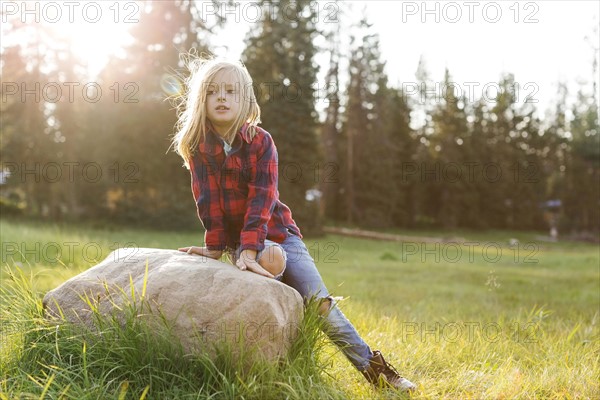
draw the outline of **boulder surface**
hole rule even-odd
[[[64,318],[71,322],[94,327],[94,314],[117,314],[129,304],[141,304],[140,313],[149,323],[160,323],[166,319],[171,327],[171,333],[180,340],[186,353],[191,354],[201,351],[214,355],[215,345],[226,343],[235,351],[241,349],[255,349],[261,358],[274,361],[285,354],[296,337],[303,314],[303,304],[300,294],[292,288],[278,281],[260,276],[249,271],[241,271],[232,265],[208,258],[172,250],[139,248],[115,250],[99,264],[68,280],[45,295],[43,302],[48,316],[55,317],[60,316],[59,307]]]

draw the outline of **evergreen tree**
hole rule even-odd
[[[481,152],[488,153],[486,139],[489,135],[488,115],[489,111],[483,99],[473,100],[473,105],[469,107],[467,119],[470,123],[468,125],[468,134],[463,145],[465,150],[464,177],[469,192],[469,204],[463,211],[462,219],[464,222],[464,226],[477,229],[485,229],[491,226],[483,210],[485,206],[483,202],[484,195],[488,185],[483,181],[483,169]]]
[[[381,60],[378,35],[370,33],[370,25],[363,19],[357,28],[360,39],[351,38],[351,55],[349,63],[350,76],[347,91],[347,101],[342,129],[346,144],[345,165],[344,171],[346,206],[346,222],[350,224],[356,223],[366,227],[384,227],[391,226],[393,221],[389,213],[395,213],[399,204],[395,203],[398,198],[399,187],[393,181],[398,163],[394,146],[397,142],[396,131],[398,127],[392,124],[397,121],[393,107],[399,103],[396,92],[388,87],[388,79],[384,71],[384,64]]]
[[[206,41],[209,34],[208,28],[197,19],[196,3],[188,1],[160,2],[147,1],[139,23],[132,27],[130,33],[133,39],[126,49],[127,58],[113,58],[103,71],[99,79],[105,85],[114,87],[113,98],[101,105],[101,109],[91,111],[103,116],[114,116],[114,118],[94,127],[97,136],[105,141],[100,158],[110,167],[105,196],[112,215],[122,221],[169,228],[186,226],[198,227],[189,186],[189,172],[183,168],[181,158],[173,152],[167,152],[176,120],[176,115],[167,97],[181,95],[180,68],[184,67],[181,55],[193,50],[197,53],[209,53]]]
[[[564,204],[564,212],[569,220],[568,229],[581,232],[600,231],[600,130],[598,90],[598,45],[592,44],[593,53],[592,76],[590,87],[586,92],[581,87],[578,92],[578,100],[572,110],[574,117],[571,123],[571,148],[566,158],[566,175],[569,186],[565,193]],[[598,30],[596,26],[594,32],[597,37]]]
[[[320,233],[320,224],[316,201],[307,200],[307,191],[319,187],[315,174],[318,170],[318,164],[322,159],[317,133],[318,121],[314,101],[317,67],[312,61],[317,50],[312,42],[317,33],[314,23],[314,8],[308,0],[294,1],[285,0],[275,4],[268,1],[260,1],[259,4],[266,14],[262,21],[254,27],[246,40],[247,46],[243,54],[243,60],[254,80],[254,86],[261,111],[265,129],[272,134],[278,149],[279,161],[279,184],[281,200],[292,208],[294,218],[305,233]]]
[[[598,115],[598,104],[594,95],[588,96],[580,89],[578,93],[578,102],[574,105],[572,110],[574,117],[570,125],[572,138],[570,149],[567,154],[566,165],[566,176],[567,186],[563,197],[565,215],[567,219],[565,228],[573,232],[581,232],[598,231],[600,227],[600,138],[600,129]]]
[[[23,177],[19,172],[10,179],[24,193],[31,214],[50,214],[57,218],[66,212],[69,216],[104,217],[110,212],[124,222],[143,222],[154,226],[180,226],[187,221],[189,225],[197,225],[193,206],[190,207],[189,173],[182,168],[181,160],[173,152],[165,156],[175,121],[175,114],[164,99],[176,85],[174,77],[168,73],[179,63],[179,55],[199,43],[199,37],[205,38],[208,31],[199,20],[195,2],[190,1],[158,2],[147,1],[142,4],[139,24],[132,25],[133,44],[120,56],[114,55],[94,84],[102,90],[98,103],[77,98],[73,103],[63,86],[63,95],[56,101],[31,97],[7,105],[7,119],[3,107],[3,161],[16,161],[20,167],[38,169],[35,176],[30,175],[22,182],[15,182]],[[69,39],[58,29],[47,28],[39,24],[22,24],[17,20],[11,20],[11,32],[22,39],[16,48],[3,50],[3,82],[11,80],[30,89],[48,82],[75,82],[77,95],[90,79],[85,73],[85,64],[68,46]],[[47,173],[56,171],[63,176],[55,183]],[[199,46],[198,51],[205,51],[206,47]]]
[[[519,205],[515,203],[511,187],[512,172],[519,161],[513,147],[510,143],[512,135],[516,135],[517,131],[515,127],[519,122],[515,110],[514,75],[508,74],[501,79],[499,86],[499,91],[495,99],[486,99],[493,104],[486,116],[485,143],[479,154],[478,166],[481,172],[480,178],[482,182],[480,196],[480,209],[491,227],[498,228],[511,228],[514,222],[513,212]]]
[[[449,72],[446,68],[444,80],[444,90],[440,99],[440,103],[436,108],[432,117],[433,121],[434,132],[430,137],[430,148],[433,163],[429,168],[435,172],[434,185],[435,191],[431,197],[437,203],[433,211],[437,224],[446,228],[453,229],[461,225],[461,216],[470,200],[470,194],[465,180],[468,173],[465,169],[466,158],[463,145],[467,135],[467,120],[465,110],[465,99],[458,98],[454,91],[454,85],[451,81]]]
[[[27,213],[34,215],[49,215],[48,203],[51,184],[55,179],[55,174],[49,175],[50,162],[55,163],[60,138],[53,135],[46,129],[48,125],[48,110],[42,89],[48,80],[46,75],[42,72],[44,68],[44,58],[48,45],[43,41],[48,31],[39,24],[23,24],[17,18],[8,17],[10,21],[2,26],[2,36],[8,28],[21,39],[17,45],[3,48],[1,76],[6,101],[2,100],[2,121],[0,131],[3,167],[13,174],[8,179],[7,185],[15,197],[25,200]],[[57,169],[53,165],[53,174]]]
[[[339,30],[330,32],[327,37],[327,41],[332,44],[331,48],[328,50],[330,55],[330,65],[325,80],[325,92],[327,96],[324,100],[328,102],[325,121],[322,127],[322,147],[324,151],[324,162],[322,170],[322,174],[319,181],[323,195],[324,215],[337,221],[342,217],[339,206],[342,201],[343,193],[340,178],[340,159],[338,152],[340,148],[340,126],[341,121],[340,112],[339,81],[339,69],[340,57],[338,44],[339,40]]]
[[[412,227],[414,223],[414,196],[418,183],[417,179],[409,173],[416,163],[416,148],[418,144],[416,140],[416,134],[411,127],[411,110],[405,94],[401,89],[389,88],[388,108],[384,110],[387,114],[381,118],[385,123],[384,131],[387,135],[387,144],[392,155],[391,160],[391,174],[389,186],[395,188],[389,192],[390,211],[390,220],[393,226]]]
[[[435,201],[431,196],[433,189],[430,166],[433,164],[429,137],[433,132],[432,116],[436,101],[435,97],[431,96],[432,86],[430,79],[430,74],[427,68],[425,58],[421,55],[415,74],[416,82],[418,86],[416,99],[413,95],[409,104],[415,116],[412,120],[416,135],[416,142],[415,152],[412,157],[413,163],[407,165],[406,171],[413,186],[410,211],[412,216],[411,226],[420,227],[431,227],[435,221]]]

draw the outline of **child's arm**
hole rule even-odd
[[[219,258],[226,244],[226,237],[223,219],[224,219],[223,212],[220,206],[220,198],[219,189],[217,183],[213,181],[215,179],[212,174],[208,174],[207,167],[204,163],[195,163],[190,159],[190,166],[192,191],[196,204],[197,210],[197,214],[205,230],[204,239],[206,249],[212,253],[219,252],[219,257],[210,257],[213,258]]]
[[[277,197],[278,169],[278,157],[276,148],[271,136],[267,133],[263,133],[259,139],[252,142],[250,151],[251,155],[248,188],[248,198],[244,223],[240,238],[241,244],[241,253],[239,259],[246,263],[248,269],[260,268],[263,275],[270,274],[254,262],[256,253],[264,248],[264,244],[267,234],[267,225],[273,211]]]
[[[220,259],[222,255],[222,251],[218,250],[210,250],[205,247],[191,246],[188,247],[178,248],[179,251],[186,252],[189,254],[195,254],[215,259]]]

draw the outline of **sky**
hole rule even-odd
[[[561,80],[592,79],[593,50],[591,46],[600,47],[598,33],[594,36],[593,27],[598,25],[599,1],[556,1],[520,2],[511,1],[489,2],[478,2],[481,6],[472,8],[473,23],[469,22],[469,9],[462,6],[462,18],[456,23],[449,22],[457,15],[452,8],[441,9],[444,2],[432,2],[430,10],[435,10],[434,3],[440,4],[438,13],[424,14],[424,8],[415,2],[419,9],[413,10],[397,1],[370,2],[368,12],[381,36],[382,51],[388,63],[388,74],[402,81],[413,79],[418,57],[422,54],[435,80],[442,80],[444,67],[448,67],[456,83],[479,82],[481,89],[487,82],[497,82],[502,72],[512,72],[521,89],[521,102],[528,96],[541,101],[555,97],[557,81]],[[399,13],[407,22],[398,24],[395,17]],[[493,22],[496,18],[496,9],[501,11],[497,22]],[[469,89],[467,85],[462,85],[465,92]],[[434,20],[437,14],[440,18],[438,23]],[[586,43],[586,34],[592,40]]]
[[[600,0],[580,1],[551,0],[533,1],[522,0],[492,1],[404,1],[394,0],[344,1],[339,4],[332,0],[321,0],[310,3],[317,12],[317,26],[327,29],[341,28],[341,51],[347,47],[351,29],[348,21],[356,21],[363,16],[372,24],[371,32],[379,34],[381,53],[391,85],[402,88],[419,103],[415,73],[421,56],[429,72],[435,96],[441,100],[448,91],[443,85],[444,69],[449,68],[455,89],[472,101],[483,97],[493,104],[501,74],[509,72],[515,75],[516,86],[512,89],[518,96],[517,105],[525,105],[525,101],[535,102],[542,115],[550,108],[557,97],[557,82],[566,80],[570,93],[570,102],[574,100],[579,81],[587,81],[587,90],[591,95],[592,62],[600,47],[599,24]],[[53,25],[72,41],[71,48],[89,62],[90,76],[96,74],[115,50],[126,42],[130,19],[139,16],[140,7],[132,2],[76,2],[75,22],[67,23],[65,9],[59,23]],[[200,17],[209,21],[217,12],[226,15],[227,25],[210,39],[217,53],[239,59],[245,45],[244,38],[252,22],[267,14],[252,0],[242,0],[229,7],[211,8],[210,2],[200,1]],[[325,73],[328,66],[328,55],[321,54],[315,60],[321,67],[318,77],[322,95],[317,98],[317,110],[322,111],[326,106]],[[103,6],[102,19],[96,24],[82,19],[83,11],[89,3]],[[45,3],[2,2],[3,11],[8,6],[13,14],[21,7],[31,8],[37,3],[43,14]],[[20,40],[17,35],[10,35],[10,28],[1,41]],[[341,84],[342,89],[348,74],[342,62]],[[51,9],[45,14],[52,15]]]
[[[552,109],[557,92],[557,83],[562,80],[567,82],[573,101],[579,81],[586,80],[591,94],[592,64],[595,52],[600,46],[600,33],[593,28],[599,25],[600,1],[550,1],[396,1],[350,1],[352,20],[364,15],[373,25],[371,30],[379,34],[382,55],[391,84],[415,92],[415,71],[422,56],[432,81],[439,83],[435,93],[440,98],[444,97],[443,77],[445,68],[449,69],[456,88],[466,94],[469,100],[484,96],[492,103],[497,93],[496,85],[503,73],[514,73],[517,85],[514,89],[518,95],[518,105],[533,101],[539,110]],[[244,47],[243,38],[256,11],[241,1],[237,10],[229,9],[227,26],[213,41],[223,55],[239,57]],[[314,2],[320,24],[335,24],[344,8],[328,1]],[[323,67],[319,79],[323,81],[328,59],[321,58],[316,60]],[[341,30],[346,34],[347,26]]]

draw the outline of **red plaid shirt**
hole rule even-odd
[[[257,128],[257,133],[252,140],[246,133],[247,124],[244,124],[236,136],[229,154],[225,154],[222,141],[217,133],[209,130],[204,142],[201,142],[190,163],[192,189],[197,208],[198,215],[205,229],[205,245],[212,250],[234,249],[241,244],[241,250],[250,249],[258,251],[264,249],[265,238],[281,244],[285,239],[288,231],[302,237],[300,231],[292,217],[290,209],[279,200],[278,183],[278,156],[274,142],[270,134],[262,128]]]

